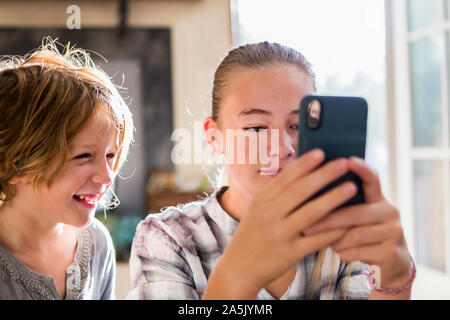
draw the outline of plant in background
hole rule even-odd
[[[142,213],[138,212],[128,212],[124,214],[120,213],[117,211],[110,211],[108,215],[100,214],[96,218],[103,223],[106,227],[110,233],[116,250],[116,261],[128,261],[130,254],[132,242],[135,234],[137,225],[141,221],[143,217]]]

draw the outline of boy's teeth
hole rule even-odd
[[[82,200],[91,201],[93,201],[96,197],[87,196],[81,195],[77,196]]]

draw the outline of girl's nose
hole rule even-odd
[[[270,139],[271,142],[269,148],[269,153],[271,157],[278,156],[280,160],[290,158],[295,156],[294,139],[289,134],[286,130],[278,129],[274,129],[277,130],[271,133],[278,135],[278,139]],[[278,145],[274,145],[275,142]]]
[[[281,148],[280,149],[280,157],[281,159],[285,159],[294,157],[296,152],[295,149],[294,144],[294,140],[290,134],[284,130],[284,134],[282,136],[282,141],[280,144]]]

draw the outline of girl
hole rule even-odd
[[[87,53],[80,49],[68,49],[64,55],[59,53],[54,42],[49,41],[26,59],[7,58],[1,62],[0,79],[0,299],[114,299],[115,255],[111,238],[106,229],[94,216],[97,204],[109,205],[105,195],[125,160],[132,137],[133,124],[130,111],[107,76],[94,65]]]
[[[151,299],[401,299],[409,298],[414,271],[405,242],[397,210],[383,198],[378,177],[360,158],[338,159],[318,168],[324,159],[322,150],[314,150],[296,159],[298,113],[299,103],[304,96],[315,92],[315,79],[309,63],[298,51],[277,44],[264,42],[240,47],[229,52],[216,70],[212,95],[212,116],[205,119],[204,126],[208,140],[215,153],[228,156],[229,152],[244,152],[245,164],[227,163],[228,184],[203,201],[191,203],[179,208],[170,208],[159,214],[150,215],[139,224],[133,244],[130,263],[133,288],[128,298]],[[224,142],[229,135],[242,129],[251,140],[266,134],[272,145],[278,143],[278,152],[268,147],[267,156],[279,166],[248,162],[252,155],[247,145],[242,151]],[[336,209],[356,194],[356,186],[350,182],[345,183],[312,201],[306,202],[311,196],[350,170],[362,178],[366,204]],[[371,289],[363,272],[366,266],[361,262],[378,265],[381,275],[381,289]],[[273,130],[279,134],[275,143],[271,140]],[[221,133],[222,139],[216,134],[207,134],[213,130]]]

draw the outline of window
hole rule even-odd
[[[450,21],[450,0],[387,0],[388,15],[388,33],[392,33],[391,47],[388,51],[388,69],[392,68],[393,95],[391,103],[395,120],[395,148],[396,167],[395,174],[397,187],[398,201],[408,239],[408,243],[418,265],[418,284],[420,290],[416,297],[423,298],[450,298],[450,292],[450,174],[449,81]]]
[[[418,271],[412,298],[429,299],[450,298],[450,106],[450,0],[341,0],[292,1],[286,0],[234,0],[233,40],[235,45],[265,40],[283,43],[302,52],[312,64],[317,75],[318,93],[362,96],[367,99],[369,106],[367,160],[379,172],[384,193],[400,210],[408,247],[417,263]]]
[[[312,63],[317,79],[318,94],[351,95],[363,96],[369,104],[368,135],[366,159],[380,174],[385,195],[389,196],[390,192],[386,114],[385,69],[385,35],[384,2],[380,0],[347,0],[343,1],[329,0],[257,0],[235,0],[233,3],[234,19],[233,41],[235,46],[242,44],[267,40],[284,44],[300,51]]]

